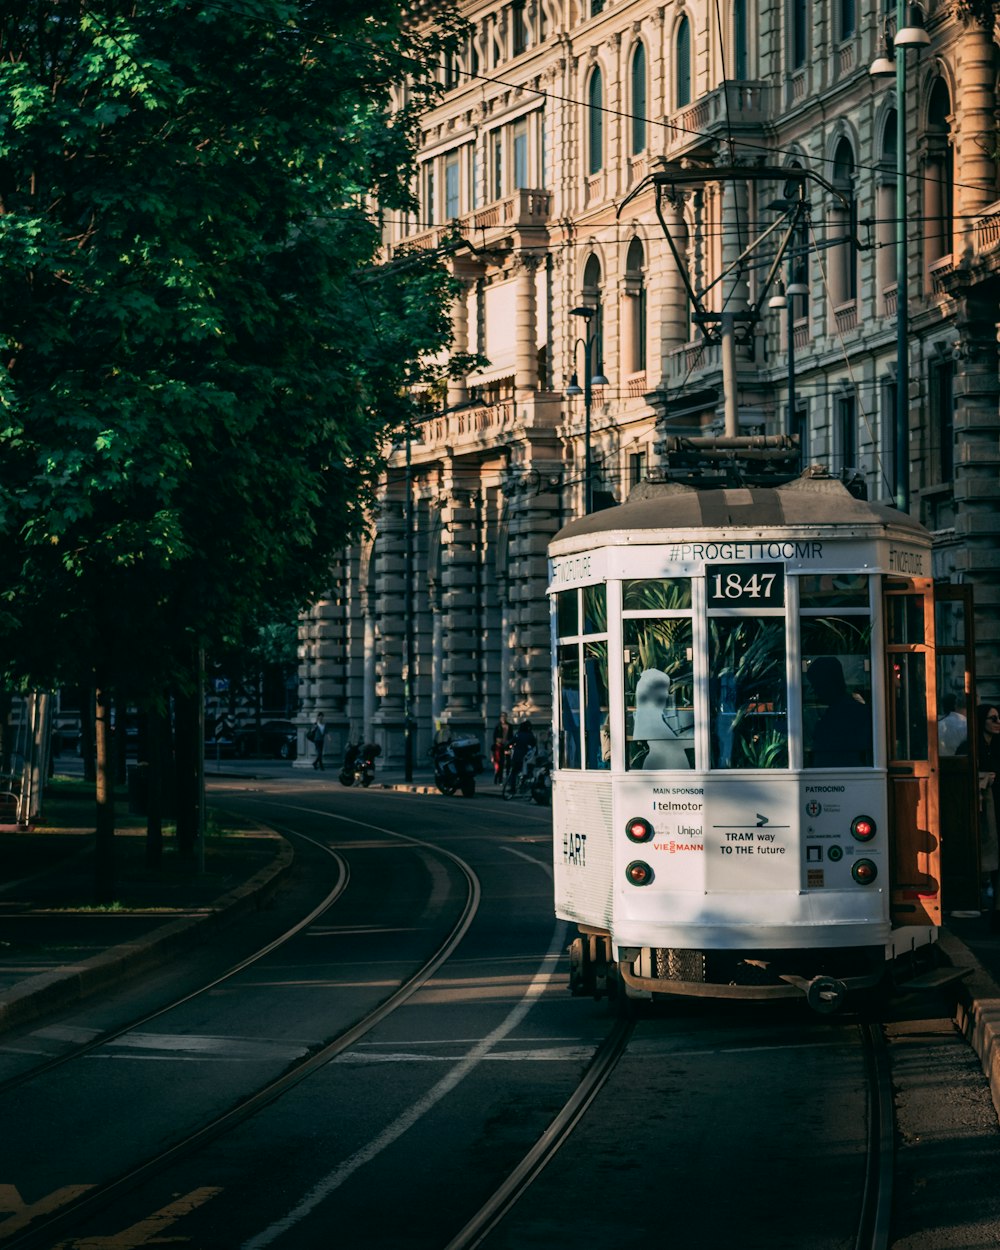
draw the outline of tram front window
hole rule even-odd
[[[715,618],[710,620],[710,653],[709,686],[711,706],[711,768],[784,768],[788,765],[785,627],[783,618],[742,616],[737,618]]]
[[[803,760],[805,768],[868,767],[873,766],[873,739],[871,673],[871,621],[867,613],[832,616],[801,616]]]
[[[689,617],[626,618],[623,622],[626,729],[626,767],[630,769],[688,770],[695,767],[692,647],[692,625]]]

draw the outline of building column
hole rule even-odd
[[[551,669],[547,547],[550,540],[560,527],[561,500],[559,490],[563,467],[561,460],[546,462],[537,459],[508,480],[508,520],[507,600],[510,641],[510,710],[515,721],[529,717],[537,728],[547,729],[551,721]]]
[[[451,481],[446,483],[441,509],[442,570],[441,575],[441,616],[444,639],[443,686],[445,704],[441,718],[455,737],[467,732],[482,737],[480,603],[481,589],[479,496],[477,492],[461,489]]]
[[[452,309],[453,341],[450,351],[452,355],[466,355],[469,351],[469,313],[468,306],[470,287],[468,282],[459,278],[460,285],[454,299]],[[448,379],[447,400],[449,408],[468,402],[467,376]]]
[[[971,15],[965,18],[966,25],[958,46],[957,81],[961,84],[952,103],[956,123],[955,148],[955,220],[963,230],[961,248],[955,247],[955,264],[973,252],[974,228],[970,219],[996,200],[997,172],[994,150],[997,138],[993,32],[994,20],[991,6],[984,6],[989,10],[981,19]]]
[[[538,349],[536,275],[540,258],[532,253],[522,252],[515,258],[514,265],[516,287],[515,294],[515,391],[517,398],[524,399],[534,395],[538,386]]]
[[[958,355],[955,382],[955,528],[959,544],[955,552],[956,571],[960,579],[974,586],[978,699],[994,701],[1000,696],[1000,498],[996,489],[1000,470],[1000,380],[998,376],[997,295],[995,286],[988,283],[984,291],[960,304],[956,326]]]
[[[375,548],[375,671],[378,708],[372,718],[375,741],[382,746],[384,763],[402,765],[404,753],[404,710],[403,669],[405,646],[405,618],[401,609],[405,596],[405,551],[407,539],[404,501],[384,496],[381,505],[379,527]]]

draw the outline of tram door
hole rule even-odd
[[[919,578],[905,580],[887,577],[884,581],[884,612],[886,647],[887,734],[891,841],[893,858],[891,916],[893,926],[941,924],[941,852],[939,818],[936,677],[934,645],[934,589],[932,580]]]
[[[975,734],[969,735],[969,727],[975,725],[976,686],[973,587],[944,582],[935,585],[935,641],[937,664],[938,727],[943,892],[946,909],[980,911],[980,891],[977,765],[975,755]]]

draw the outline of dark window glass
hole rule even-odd
[[[868,616],[806,617],[801,618],[803,746],[805,767],[871,767],[873,763],[873,741],[871,675],[871,624]]]
[[[745,618],[717,618],[709,620],[710,640],[709,692],[711,712],[711,767],[750,769],[783,768],[788,766],[785,631],[783,618]]]
[[[632,154],[639,154],[646,150],[647,128],[646,56],[644,46],[640,43],[636,47],[632,60],[631,86],[632,138]]]
[[[684,610],[691,608],[691,583],[689,578],[628,580],[623,581],[623,610],[628,611],[642,610],[646,611],[659,610]]]
[[[922,595],[887,595],[886,610],[887,642],[891,645],[923,644],[924,640],[924,608]]]
[[[692,94],[691,73],[691,33],[689,20],[685,17],[681,21],[677,30],[675,51],[676,55],[675,75],[676,79],[676,102],[678,107],[684,107],[691,103]]]
[[[606,642],[584,644],[584,730],[586,765],[588,769],[610,768],[610,736],[608,680],[608,648]]]
[[[598,173],[603,167],[603,129],[604,125],[603,102],[603,81],[601,71],[596,68],[591,76],[588,95],[589,111],[588,117],[589,121],[588,132],[589,137],[588,170],[591,175]]]
[[[557,601],[557,633],[559,637],[574,636],[579,633],[578,591],[575,589],[558,593],[556,597]]]
[[[558,665],[557,674],[560,708],[559,766],[566,769],[580,769],[582,764],[580,746],[580,667],[578,644],[569,644],[558,647]]]
[[[583,592],[584,622],[583,632],[587,634],[606,633],[607,626],[606,586],[603,583],[584,587]]]
[[[746,0],[734,0],[733,18],[734,26],[734,56],[733,75],[738,80],[745,80],[749,77],[748,60],[747,9]]]
[[[866,574],[813,574],[801,576],[798,580],[801,608],[823,608],[852,606],[868,608],[869,604],[869,580]]]

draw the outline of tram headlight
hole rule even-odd
[[[641,817],[628,820],[625,831],[629,840],[636,843],[642,843],[651,841],[654,835],[654,829],[649,821]]]
[[[631,884],[638,886],[644,886],[649,884],[653,879],[653,871],[650,865],[642,861],[633,861],[626,867],[626,877]]]
[[[870,842],[875,836],[877,832],[877,826],[874,819],[866,815],[859,815],[852,822],[850,829],[851,834],[858,842]]]
[[[878,875],[875,863],[868,859],[858,859],[853,864],[851,870],[853,879],[860,884],[867,885],[873,883]]]

